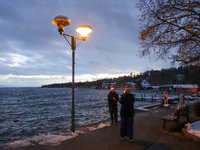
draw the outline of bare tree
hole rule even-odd
[[[156,55],[158,59],[162,59],[166,61],[167,59],[171,59],[171,62],[175,63],[176,62],[180,62],[185,65],[190,64],[200,64],[200,0],[140,0],[137,4],[137,8],[139,8],[142,14],[139,16],[141,41],[141,48],[140,55],[141,57],[148,56],[152,54]]]

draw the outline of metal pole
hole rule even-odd
[[[74,89],[75,85],[74,80],[74,68],[75,60],[74,62],[75,55],[76,43],[76,39],[73,35],[73,37],[71,37],[71,41],[72,55],[72,111],[71,126],[71,131],[74,132],[75,132],[75,115],[74,100]]]

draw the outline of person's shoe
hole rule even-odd
[[[129,142],[133,142],[133,138],[129,138]]]

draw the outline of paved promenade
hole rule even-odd
[[[74,139],[68,140],[57,146],[42,146],[40,145],[19,150],[200,150],[200,142],[196,142],[192,139],[188,139],[183,133],[182,131],[179,131],[174,122],[167,122],[166,126],[166,130],[162,130],[163,124],[163,120],[159,119],[163,116],[173,112],[175,108],[170,108],[158,107],[160,108],[153,109],[149,111],[136,111],[134,126],[134,141],[131,143],[127,140],[122,141],[120,138],[119,131],[120,124],[113,124],[109,127],[105,127],[105,128],[89,132],[85,134],[80,135]],[[190,119],[194,119],[192,114],[190,114]],[[187,120],[182,116],[182,122]]]

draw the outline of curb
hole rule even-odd
[[[186,138],[194,140],[196,142],[200,142],[200,137],[196,136],[192,134],[187,131],[187,127],[183,127],[185,128],[182,128],[182,131],[184,135]]]

